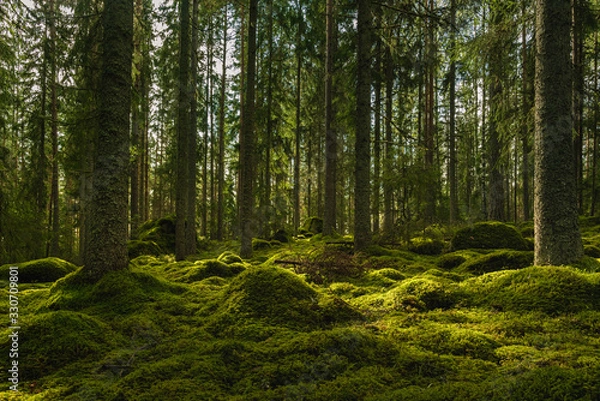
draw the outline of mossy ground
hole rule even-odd
[[[256,250],[253,260],[242,260],[236,255],[237,243],[214,243],[194,259],[178,263],[169,255],[136,257],[127,271],[110,273],[94,286],[78,280],[77,270],[51,283],[34,279],[19,286],[21,331],[19,363],[21,379],[19,396],[3,387],[0,400],[133,400],[368,400],[599,400],[600,394],[600,263],[590,255],[574,266],[530,267],[530,252],[495,249],[466,249],[440,255],[376,246],[361,255],[353,255],[344,247],[326,246],[327,239],[310,238]],[[590,226],[583,231],[590,244],[600,237],[600,227]],[[8,328],[0,333],[0,353],[8,355]],[[6,300],[9,283],[4,280],[1,292]],[[8,304],[0,304],[0,313],[8,317]]]

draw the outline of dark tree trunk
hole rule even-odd
[[[244,105],[242,112],[243,116],[240,138],[240,168],[239,214],[241,245],[240,256],[249,259],[252,255],[252,238],[255,230],[253,226],[253,214],[254,196],[253,192],[254,182],[254,147],[255,137],[254,128],[256,53],[256,30],[258,10],[258,0],[250,0],[248,31],[248,40]]]
[[[536,90],[535,135],[535,191],[534,195],[535,247],[535,265],[559,265],[572,263],[584,255],[578,223],[576,174],[573,156],[572,87],[573,77],[570,57],[571,51],[570,41],[571,9],[569,2],[564,0],[537,0],[536,25],[537,41],[535,86]]]
[[[337,198],[336,194],[337,180],[337,134],[334,123],[335,119],[333,104],[333,96],[334,92],[333,85],[334,63],[335,35],[334,0],[327,0],[326,17],[326,45],[325,74],[325,180],[325,199],[323,235],[331,235],[336,231]]]
[[[131,75],[133,44],[133,2],[129,0],[105,0],[102,20],[104,36],[102,41],[103,59],[98,97],[99,101],[99,130],[97,138],[95,164],[93,176],[93,191],[90,208],[89,237],[86,245],[84,273],[92,280],[98,280],[107,272],[126,268],[128,261],[126,244],[128,227],[127,216],[128,201],[129,131],[129,119],[131,107],[131,93],[132,79]]]
[[[358,0],[358,43],[357,50],[358,56],[357,65],[356,116],[355,149],[355,155],[354,228],[354,240],[355,250],[360,251],[365,249],[371,242],[370,205],[371,186],[370,181],[370,167],[371,162],[370,147],[370,138],[371,112],[370,108],[371,84],[371,49],[372,21],[370,0]]]
[[[456,0],[450,0],[450,28],[451,32],[450,37],[451,45],[450,55],[451,59],[449,75],[448,77],[449,83],[449,99],[450,103],[449,108],[449,163],[448,167],[449,191],[450,205],[449,203],[450,222],[455,223],[459,218],[458,193],[457,168],[456,129],[456,49]]]
[[[224,160],[225,144],[225,106],[227,71],[227,32],[228,28],[227,19],[227,8],[226,6],[223,30],[223,47],[222,60],[221,83],[219,105],[219,131],[217,165],[217,222],[216,239],[221,241],[224,237],[224,198],[225,176],[225,164]]]

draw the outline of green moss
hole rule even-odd
[[[234,279],[222,295],[215,312],[211,316],[211,327],[218,331],[224,329],[231,325],[242,324],[245,319],[257,319],[269,324],[303,330],[320,327],[324,324],[332,323],[330,319],[335,318],[335,309],[331,307],[326,298],[320,300],[327,306],[319,305],[320,295],[298,276],[284,269],[273,267],[259,267],[248,269]],[[347,305],[338,303],[341,318],[348,315]]]
[[[300,233],[305,235],[310,234],[314,235],[319,234],[323,232],[323,219],[319,217],[311,216],[306,219],[300,229]]]
[[[76,266],[64,260],[54,257],[50,257],[42,259],[34,260],[14,265],[4,265],[0,267],[0,277],[5,280],[8,280],[10,267],[18,266],[18,279],[19,283],[30,283],[51,282],[59,279],[76,270]]]
[[[423,255],[437,255],[441,254],[444,247],[444,243],[442,240],[422,237],[417,237],[412,239],[411,240],[408,249],[412,252]]]
[[[180,280],[188,283],[202,280],[209,277],[215,276],[224,278],[236,276],[246,269],[246,266],[242,263],[233,263],[227,264],[221,261],[214,259],[200,261],[192,267],[188,269],[186,274],[182,276]]]
[[[450,270],[455,268],[459,266],[466,261],[468,261],[466,257],[460,254],[456,253],[448,253],[450,254],[441,255],[436,262],[437,266],[443,269]]]
[[[519,250],[528,250],[529,246],[521,234],[514,227],[498,222],[481,222],[471,226],[458,230],[451,242],[451,249],[458,250],[473,248],[478,249],[497,249],[501,248]]]
[[[520,251],[500,250],[477,257],[463,263],[460,267],[461,270],[474,274],[482,274],[502,270],[519,269],[533,265],[534,257],[533,252],[527,251]]]
[[[422,310],[426,309],[430,310],[439,308],[446,309],[455,305],[460,299],[461,295],[456,285],[450,281],[439,278],[429,277],[416,277],[402,281],[391,293],[393,302],[396,309],[418,310]]]
[[[120,338],[110,327],[95,318],[82,313],[67,311],[57,311],[35,315],[18,330],[19,356],[19,365],[24,367],[21,372],[21,379],[28,380],[35,379],[55,372],[62,367],[86,358],[96,357],[117,344]],[[10,348],[10,340],[11,329],[3,330],[0,346],[3,354],[7,355]]]
[[[397,270],[392,268],[382,268],[384,269],[375,270],[368,272],[365,276],[364,281],[370,285],[376,285],[384,287],[389,287],[406,278],[406,276]]]
[[[487,306],[504,311],[541,311],[552,315],[598,308],[600,304],[600,288],[590,282],[586,276],[572,268],[564,267],[544,266],[546,267],[531,267],[519,270],[504,271],[487,274],[477,278],[468,280],[462,284],[466,291],[472,293],[476,304]]]
[[[253,250],[257,250],[270,249],[271,247],[271,242],[263,239],[257,238],[253,238],[252,241],[252,246]]]
[[[176,230],[175,226],[176,222],[175,216],[171,215],[157,220],[152,220],[145,223],[139,228],[138,232],[137,239],[144,241],[152,241],[161,249],[162,253],[175,253],[175,234]]]
[[[149,240],[130,240],[127,244],[128,253],[129,259],[133,259],[138,257],[142,255],[146,255],[157,256],[163,253],[162,249],[158,245],[156,242]]]
[[[584,246],[584,253],[587,257],[588,256],[595,258],[600,258],[600,247],[599,247],[595,245],[588,245]]]

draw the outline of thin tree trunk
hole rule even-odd
[[[336,231],[337,197],[336,193],[337,179],[337,155],[338,151],[337,146],[337,133],[334,125],[335,117],[333,105],[333,98],[334,90],[333,85],[334,63],[335,35],[334,0],[327,0],[326,11],[326,48],[325,71],[325,177],[325,199],[323,235],[331,235]]]
[[[528,116],[531,109],[529,65],[529,59],[527,53],[527,25],[525,21],[526,5],[525,0],[522,5],[523,24],[522,31],[522,69],[523,73],[522,80],[522,126],[521,130],[522,152],[522,189],[523,219],[526,221],[531,218],[530,204],[529,163],[529,157],[530,149]]]
[[[294,168],[294,183],[293,187],[294,197],[294,231],[297,233],[300,226],[300,164],[301,128],[301,78],[302,56],[301,48],[303,19],[302,18],[302,10],[300,6],[299,11],[299,20],[297,36],[296,51],[297,60],[296,77],[296,120],[295,143]]]
[[[258,0],[250,0],[248,31],[248,41],[245,92],[245,105],[243,109],[243,116],[241,133],[240,138],[240,165],[243,166],[240,170],[240,187],[239,196],[241,247],[240,256],[244,258],[250,258],[252,255],[252,238],[254,233],[253,222],[253,213],[254,197],[253,193],[254,181],[254,149],[255,135],[254,131],[255,85],[256,59],[256,30],[258,10]]]
[[[189,112],[188,153],[187,167],[188,171],[187,197],[186,226],[185,240],[186,256],[196,253],[197,239],[197,227],[196,223],[197,211],[197,160],[198,156],[197,147],[197,91],[196,91],[198,80],[198,41],[199,29],[198,24],[199,12],[199,0],[193,0],[192,6],[191,23],[190,72],[189,95]],[[207,180],[205,175],[204,180],[204,185],[206,185]],[[206,148],[205,150],[205,159],[206,157]]]
[[[178,112],[177,129],[177,143],[175,203],[176,213],[176,250],[175,255],[177,260],[184,260],[188,255],[186,236],[188,232],[187,227],[189,188],[190,179],[189,174],[190,145],[189,141],[190,137],[190,66],[191,49],[190,36],[190,0],[182,0],[180,12],[180,39],[179,62]]]
[[[582,17],[582,0],[571,0],[572,14],[572,63],[573,67],[572,104],[572,110],[574,134],[574,153],[577,189],[578,208],[579,213],[583,213],[583,139],[584,138],[583,125],[584,91],[584,68],[583,64],[584,42],[583,22]]]
[[[390,48],[386,46],[385,57],[385,113],[385,122],[384,126],[385,134],[384,157],[383,183],[384,201],[384,210],[383,227],[384,235],[388,236],[392,235],[394,228],[393,203],[393,188],[392,184],[393,164],[392,130],[393,108],[393,94],[394,74],[393,65]]]
[[[450,53],[451,60],[449,74],[449,99],[450,103],[449,108],[449,164],[448,168],[449,180],[449,193],[450,203],[449,208],[450,216],[450,222],[453,223],[459,219],[458,194],[457,167],[456,130],[456,0],[450,0],[450,44],[451,48]]]
[[[223,46],[222,61],[221,82],[219,106],[219,129],[217,171],[217,195],[218,199],[217,204],[217,226],[216,239],[221,241],[224,237],[224,204],[225,170],[224,160],[225,144],[225,101],[226,93],[227,71],[227,36],[228,26],[227,22],[228,18],[227,6],[225,6],[225,15],[223,27]]]
[[[370,108],[371,84],[371,49],[372,21],[370,0],[358,0],[358,31],[357,64],[358,71],[356,95],[355,167],[354,198],[354,242],[355,250],[361,251],[371,244],[370,203],[371,188],[370,183],[370,167],[371,162],[370,147],[370,138],[371,112]]]

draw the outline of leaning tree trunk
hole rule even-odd
[[[535,115],[535,181],[534,202],[535,242],[535,263],[539,265],[558,265],[571,263],[584,255],[580,232],[578,227],[577,190],[573,150],[571,103],[572,99],[572,78],[570,36],[571,10],[569,0],[537,0],[536,26],[537,36],[535,95],[536,110]]]
[[[99,89],[99,108],[98,112],[99,128],[95,150],[95,166],[93,176],[93,191],[90,208],[89,235],[84,257],[84,273],[92,280],[98,280],[107,272],[126,268],[128,263],[126,242],[128,225],[127,217],[128,199],[129,145],[129,120],[132,92],[133,15],[133,2],[129,0],[106,0],[102,19],[104,36],[102,41],[103,59]]]

